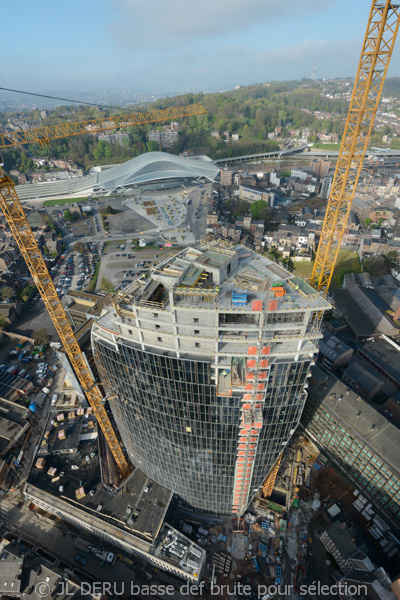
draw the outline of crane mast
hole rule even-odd
[[[158,122],[185,117],[199,115],[207,112],[201,104],[188,105],[188,106],[143,112],[117,116],[111,116],[103,118],[43,127],[39,128],[12,132],[0,133],[0,149],[5,148],[32,143],[48,144],[51,140],[123,128]]]
[[[78,344],[37,243],[35,239],[15,189],[13,180],[5,174],[0,153],[0,207],[4,214],[11,231],[46,307],[84,393],[100,426],[117,465],[122,479],[126,478],[132,469],[122,450],[121,446],[104,407],[102,394],[92,375],[86,359]],[[114,116],[95,120],[72,123],[23,131],[0,134],[0,149],[35,142],[46,143],[53,139],[133,126],[206,113],[202,105],[196,104],[187,106],[121,116]]]
[[[131,470],[128,462],[123,453],[102,401],[102,394],[92,375],[85,358],[79,346],[60,300],[56,291],[51,277],[23,210],[15,190],[13,180],[6,176],[2,168],[0,155],[0,205],[13,235],[51,318],[76,375],[102,430],[122,476],[125,479]]]
[[[341,244],[354,195],[370,137],[400,22],[400,3],[389,0],[373,0],[353,90],[341,145],[317,252],[311,277],[311,283],[319,289],[328,291]]]

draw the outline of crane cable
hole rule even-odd
[[[103,108],[108,108],[118,110],[129,111],[133,110],[130,108],[118,107],[116,106],[103,104],[93,103],[83,101],[75,100],[59,97],[31,92],[2,87],[0,85],[0,90],[33,96],[42,97],[42,98],[58,100],[64,101],[69,103],[73,103]]]

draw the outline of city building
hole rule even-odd
[[[309,166],[309,167],[314,175],[321,179],[324,178],[328,175],[331,164],[331,161],[329,160],[320,159],[320,160],[315,159],[311,159]]]
[[[342,574],[348,575],[354,569],[370,572],[374,571],[374,566],[366,554],[359,549],[362,543],[356,544],[355,535],[353,528],[347,529],[346,524],[339,521],[335,521],[321,532],[319,532],[320,539],[328,552],[333,556],[337,563]]]
[[[279,173],[275,171],[271,171],[270,176],[270,184],[273,186],[280,186],[283,178],[282,177]]]
[[[310,366],[314,364],[323,314],[330,306],[325,297],[300,278],[292,275],[281,266],[244,247],[213,241],[196,248],[186,248],[153,269],[148,279],[140,279],[125,289],[123,295],[93,324],[92,337],[93,355],[102,381],[110,397],[110,406],[131,461],[151,478],[180,496],[183,508],[219,515],[242,514],[255,492],[259,488],[298,424],[305,400]]]
[[[2,243],[0,246],[0,272],[7,271],[10,266],[19,255],[19,251],[16,245]]]
[[[343,380],[350,389],[357,393],[363,398],[370,401],[381,389],[383,387],[383,383],[379,378],[375,376],[366,368],[357,362],[352,362],[346,369],[343,374]]]
[[[157,130],[152,130],[148,132],[148,137],[149,141],[154,141],[164,148],[171,148],[174,144],[178,142],[179,135],[177,130],[166,129],[161,131]]]
[[[92,594],[88,588],[82,594],[82,580],[80,576],[68,569],[64,569],[49,562],[33,551],[30,547],[14,540],[10,542],[4,538],[0,542],[0,595],[3,600],[8,600],[22,598],[28,598],[32,600],[38,600],[44,597],[61,600],[81,600],[85,598],[89,600],[98,599],[98,594]]]
[[[400,531],[400,457],[398,451],[398,429],[380,413],[335,377],[316,365],[313,369],[307,399],[301,421],[307,433],[316,444],[367,499],[395,533]]]
[[[325,176],[322,180],[320,194],[321,197],[327,199],[329,198],[330,193],[332,185],[333,178],[329,176]]]
[[[298,168],[292,168],[291,171],[291,178],[299,179],[303,181],[307,179],[311,179],[311,175],[308,171]]]
[[[204,550],[168,524],[165,519],[172,497],[171,491],[152,480],[139,468],[134,469],[122,488],[118,488],[119,476],[109,455],[109,449],[92,413],[92,408],[49,413],[24,490],[25,497],[32,501],[35,506],[72,524],[79,529],[100,538],[104,544],[114,547],[121,551],[141,557],[157,567],[194,583],[200,580],[206,557]]]
[[[381,376],[381,378],[389,382],[400,390],[400,374],[399,370],[400,360],[400,346],[393,340],[385,336],[372,342],[366,342],[360,345],[357,352],[358,356],[365,362],[372,366],[373,370]]]
[[[319,350],[318,361],[329,370],[333,371],[348,363],[354,351],[344,342],[335,336],[325,332],[323,338],[320,343]]]
[[[270,193],[266,189],[258,188],[254,186],[248,185],[239,185],[239,197],[243,200],[250,202],[255,202],[259,200],[263,200],[268,202],[270,197]]]
[[[229,169],[225,168],[221,169],[220,173],[221,179],[221,185],[226,186],[231,186],[233,181],[233,171]]]
[[[98,136],[98,140],[100,141],[104,141],[110,144],[117,144],[121,146],[128,146],[129,144],[129,134],[127,133],[120,132],[118,133],[109,133],[99,134]]]

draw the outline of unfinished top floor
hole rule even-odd
[[[291,311],[301,310],[306,308],[324,310],[330,309],[330,305],[324,296],[302,279],[292,274],[281,265],[241,245],[232,245],[213,240],[195,248],[187,248],[163,261],[153,269],[148,280],[140,279],[124,290],[116,299],[116,309],[129,310],[134,306],[160,310],[170,310],[184,308],[218,309],[239,312],[275,311],[280,310]]]

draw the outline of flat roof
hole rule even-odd
[[[275,311],[293,311],[307,308],[325,310],[329,309],[331,305],[322,293],[311,287],[307,282],[291,273],[282,265],[244,246],[220,242],[215,240],[202,244],[195,248],[185,248],[175,255],[164,260],[152,269],[148,280],[138,279],[116,296],[115,300],[121,307],[138,304],[156,309],[158,304],[167,310],[170,301],[169,292],[173,293],[174,303],[177,307],[181,306],[226,309],[237,311],[264,310],[272,299]],[[247,291],[247,302],[239,306],[232,304],[232,292]],[[277,294],[270,288],[278,286],[283,289],[283,294]],[[257,305],[252,304],[256,299]]]
[[[400,383],[400,348],[396,348],[395,346],[384,339],[380,338],[375,340],[374,342],[367,342],[360,344],[359,349],[381,369],[390,375],[394,379]]]
[[[7,440],[11,440],[21,430],[22,426],[10,420],[5,417],[0,416],[0,438],[3,438]]]
[[[315,365],[312,370],[313,374],[308,391],[310,396],[320,401],[321,405],[334,413],[361,438],[386,462],[391,466],[400,477],[400,454],[398,450],[399,431],[397,427],[391,423],[378,411],[352,391],[343,383],[318,365]]]
[[[333,294],[335,303],[340,310],[345,321],[357,337],[366,337],[374,334],[378,334],[379,330],[368,316],[368,315],[361,311],[358,305],[355,303],[353,298],[349,294],[347,289],[334,289]]]
[[[123,490],[116,494],[109,493],[102,483],[100,460],[99,439],[81,439],[91,437],[84,434],[88,420],[95,421],[93,415],[77,416],[73,419],[68,419],[68,414],[76,414],[72,411],[63,411],[66,434],[71,433],[71,437],[60,441],[57,434],[63,427],[52,424],[57,413],[50,413],[44,430],[51,432],[48,441],[43,434],[27,483],[63,500],[87,513],[97,517],[148,542],[152,543],[159,532],[172,497],[171,491],[151,480],[139,469],[135,469],[129,478]],[[45,458],[44,469],[36,466],[38,458]],[[82,487],[85,497],[79,498],[76,493]],[[88,434],[97,432],[97,426],[87,430]],[[49,475],[48,470],[52,467],[56,469],[55,475]],[[72,432],[67,428],[69,421]]]

